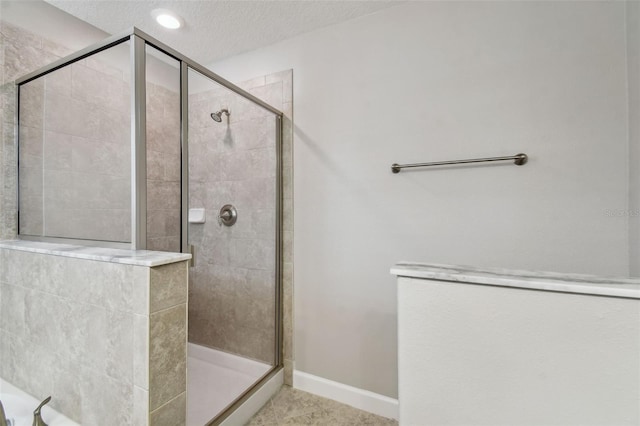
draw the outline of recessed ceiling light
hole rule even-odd
[[[173,12],[169,10],[165,9],[154,9],[151,13],[152,17],[157,21],[157,23],[166,28],[172,29],[176,29],[180,28],[183,24],[183,20],[177,15]]]

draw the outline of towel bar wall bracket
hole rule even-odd
[[[439,166],[448,165],[463,164],[484,162],[507,161],[514,161],[514,164],[520,166],[526,164],[528,160],[528,156],[522,152],[513,156],[481,158],[474,159],[458,160],[423,163],[407,164],[400,164],[394,163],[391,167],[392,172],[397,174],[404,168]]]

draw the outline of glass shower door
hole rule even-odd
[[[190,271],[189,298],[189,424],[204,424],[222,412],[277,365],[277,240],[277,149],[276,116],[206,77],[190,69],[188,114],[189,134],[189,214],[188,239],[194,250],[194,265]]]

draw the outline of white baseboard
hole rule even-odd
[[[293,371],[293,387],[300,390],[340,402],[371,413],[385,417],[398,420],[399,415],[399,409],[398,400],[358,388],[354,387],[296,370]]]

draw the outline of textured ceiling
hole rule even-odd
[[[397,1],[297,1],[189,0],[168,1],[150,0],[141,1],[103,0],[45,0],[50,4],[110,34],[118,33],[135,26],[155,37],[200,63],[208,64],[220,59],[272,44],[299,34],[377,11],[401,3]],[[149,13],[156,8],[169,9],[181,16],[186,24],[180,30],[167,30],[155,23]]]

